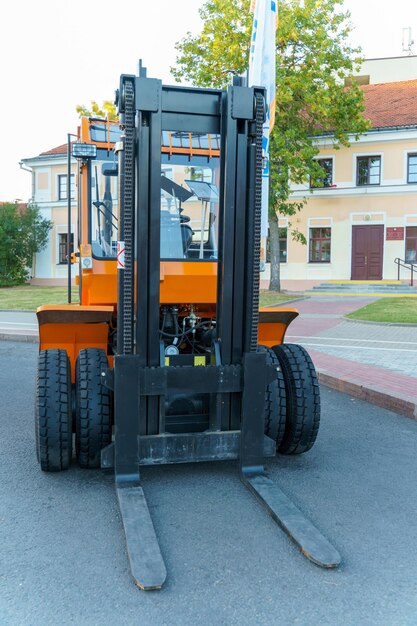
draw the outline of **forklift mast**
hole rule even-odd
[[[122,134],[116,146],[119,160],[119,251],[124,261],[118,265],[117,344],[113,368],[102,373],[105,383],[114,393],[114,441],[101,451],[101,467],[114,468],[117,492],[124,525],[132,574],[136,583],[143,589],[161,588],[166,572],[141,484],[140,465],[238,459],[241,479],[309,559],[324,567],[334,567],[340,562],[340,555],[265,474],[264,457],[276,455],[276,444],[264,431],[265,389],[277,376],[277,365],[267,361],[266,354],[258,349],[262,147],[262,127],[265,115],[265,93],[263,88],[245,87],[239,78],[226,91],[165,86],[159,80],[147,78],[145,69],[140,67],[139,76],[122,75],[117,98]],[[214,227],[217,239],[216,253],[207,258],[202,255],[182,259],[182,264],[210,264],[216,272],[217,296],[203,362],[190,361],[190,350],[171,359],[166,339],[169,334],[160,326],[168,307],[175,307],[179,302],[161,302],[160,285],[164,278],[161,268],[162,217],[161,204],[161,174],[161,138],[166,133],[219,137],[218,213]],[[190,299],[186,316],[192,334],[194,302]],[[184,398],[193,398],[195,409],[190,411]],[[181,210],[175,218],[181,224]],[[173,405],[182,407],[176,412],[172,410]],[[203,224],[200,237],[203,250]]]

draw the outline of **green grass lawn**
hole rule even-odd
[[[39,306],[46,304],[63,304],[67,303],[67,287],[42,287],[26,285],[25,286],[0,288],[0,310],[34,310]],[[274,292],[266,290],[261,290],[260,295],[260,306],[269,306],[283,303],[288,300],[294,300],[296,296]],[[72,302],[78,302],[78,287],[73,287],[72,292]]]
[[[347,315],[348,318],[360,320],[380,322],[403,323],[417,323],[417,298],[399,298],[382,298],[374,302]]]
[[[46,304],[63,304],[67,303],[67,287],[42,287],[26,285],[17,287],[6,287],[0,288],[0,310],[34,310],[39,306]],[[72,287],[72,302],[78,302],[78,287]]]
[[[303,296],[295,296],[291,294],[284,294],[279,292],[275,292],[261,289],[260,292],[260,306],[268,306],[279,305],[289,300],[294,300]]]

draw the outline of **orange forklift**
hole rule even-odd
[[[325,568],[337,567],[341,559],[337,551],[265,474],[265,457],[308,452],[315,442],[320,422],[320,391],[313,363],[303,346],[283,343],[287,327],[298,314],[294,308],[259,308],[262,135],[266,98],[263,88],[246,87],[238,77],[227,90],[165,86],[158,80],[149,78],[140,63],[138,76],[122,74],[117,96],[119,123],[83,118],[73,153],[78,160],[78,251],[80,304],[41,306],[37,311],[40,339],[35,411],[36,449],[42,471],[67,470],[72,462],[74,440],[77,463],[84,468],[113,469],[133,579],[144,590],[161,588],[167,574],[139,476],[141,466],[237,459],[241,479],[310,560]]]

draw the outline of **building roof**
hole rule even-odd
[[[417,125],[417,79],[406,81],[366,85],[362,86],[365,99],[365,115],[371,122],[373,128],[388,128]]]
[[[59,146],[51,149],[47,151],[40,153],[39,157],[40,156],[57,155],[66,155],[67,153],[67,143],[64,144]]]

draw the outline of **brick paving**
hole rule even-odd
[[[301,314],[289,327],[285,341],[302,344],[310,353],[318,371],[321,382],[338,389],[347,392],[408,416],[417,418],[417,325],[398,326],[387,324],[374,324],[345,321],[343,315],[367,304],[374,299],[364,298],[329,298],[319,300],[311,299],[301,301],[295,305]]]

